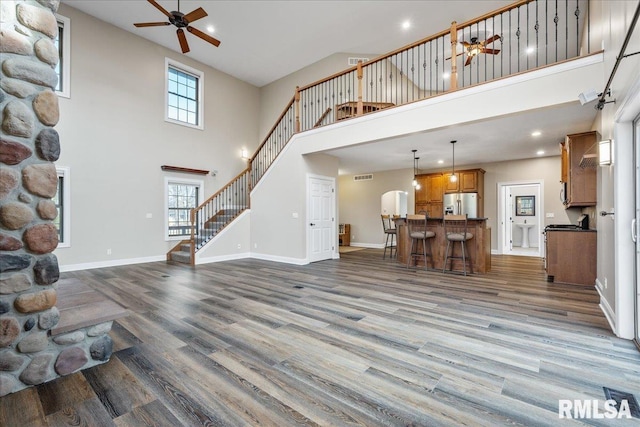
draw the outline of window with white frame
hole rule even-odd
[[[58,179],[58,186],[56,195],[52,199],[56,206],[57,211],[57,215],[53,222],[58,232],[58,240],[59,238],[58,248],[71,246],[70,237],[70,169],[67,167],[58,167],[56,168]]]
[[[165,95],[166,99],[165,120],[169,122],[183,125],[200,129],[204,128],[202,120],[203,114],[203,105],[202,98],[204,82],[204,73],[200,71],[170,59],[166,57],[166,90]]]
[[[176,240],[183,239],[191,236],[191,224],[190,220],[191,210],[197,207],[200,202],[200,195],[203,194],[204,181],[166,178],[165,183],[166,229],[165,233],[167,240]]]
[[[70,26],[70,19],[60,15],[55,15],[58,23],[58,34],[54,42],[59,54],[59,60],[55,70],[58,77],[58,82],[55,89],[58,95],[63,97],[70,98]]]

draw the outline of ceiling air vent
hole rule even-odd
[[[348,60],[348,65],[351,66],[356,66],[358,62],[358,61],[362,61],[364,63],[370,60],[368,59],[370,58],[363,58],[353,57],[349,57]]]
[[[373,174],[364,174],[362,175],[355,175],[353,179],[355,180],[353,181],[359,181],[372,180],[373,178]]]

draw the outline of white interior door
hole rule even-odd
[[[317,177],[309,176],[308,181],[308,228],[309,226],[308,239],[309,245],[308,249],[310,262],[314,262],[333,258],[335,247],[335,237],[337,233],[335,221],[335,182],[333,178]]]

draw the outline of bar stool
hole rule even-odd
[[[396,250],[396,256],[397,254],[397,229],[395,228],[395,224],[391,219],[390,215],[381,214],[381,218],[384,232],[386,237],[383,255],[383,260],[386,256],[386,251],[388,247],[390,251],[390,258],[393,258],[393,253],[394,247]]]
[[[408,258],[407,269],[416,258],[417,257],[423,256],[425,269],[427,269],[427,256],[431,258],[432,268],[434,263],[431,247],[431,243],[427,244],[427,241],[435,237],[435,233],[427,229],[427,221],[428,217],[426,212],[422,211],[416,215],[407,215],[408,234],[411,241],[411,249]],[[418,248],[416,244],[422,242],[422,252],[418,252]],[[429,249],[427,252],[427,246]]]
[[[444,231],[447,242],[447,247],[445,251],[445,259],[443,265],[443,274],[446,269],[447,261],[450,260],[450,267],[449,271],[453,271],[453,259],[461,259],[463,264],[463,273],[466,277],[467,273],[466,265],[468,260],[469,264],[470,273],[473,273],[473,266],[472,261],[467,253],[466,242],[474,237],[472,233],[467,232],[467,215],[445,215],[443,219]],[[461,255],[454,257],[455,245],[456,242],[460,243],[461,249]],[[451,247],[451,253],[449,250]]]

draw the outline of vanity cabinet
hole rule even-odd
[[[581,166],[580,164],[584,155],[589,155],[593,156],[597,153],[596,149],[597,135],[595,131],[582,133],[567,135],[565,140],[561,145],[561,176],[560,180],[563,185],[563,202],[566,207],[574,207],[595,206],[597,202],[597,167],[593,163]]]

